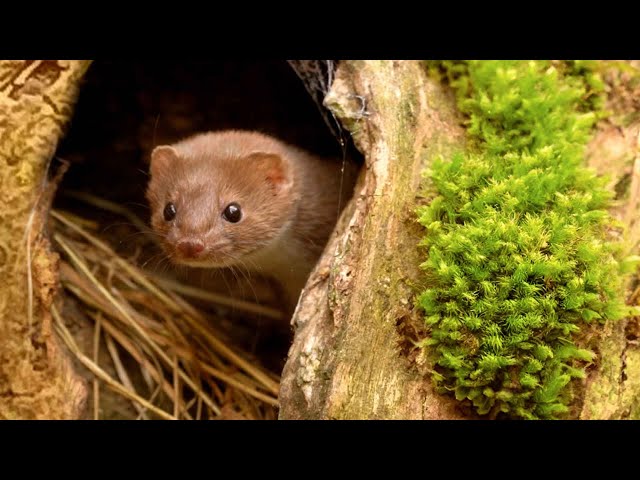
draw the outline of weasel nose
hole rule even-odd
[[[204,243],[199,240],[182,240],[177,243],[177,248],[181,254],[182,254],[186,257],[195,257],[199,254],[204,250]]]

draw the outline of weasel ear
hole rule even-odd
[[[176,150],[172,146],[165,145],[154,148],[151,154],[150,171],[152,176],[168,170],[172,162],[176,160],[178,156]]]
[[[246,158],[253,166],[249,168],[255,167],[256,171],[264,174],[266,180],[275,191],[277,193],[281,193],[290,189],[293,182],[291,171],[287,162],[281,156],[272,153],[258,152],[254,152]]]

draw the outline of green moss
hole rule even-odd
[[[421,344],[430,348],[435,366],[434,380],[441,390],[453,392],[456,399],[473,404],[479,414],[504,414],[525,419],[556,418],[568,411],[570,389],[566,388],[573,378],[585,378],[584,366],[596,358],[593,352],[577,346],[573,338],[583,324],[619,319],[629,312],[623,301],[623,270],[635,267],[634,261],[620,263],[621,245],[608,241],[607,234],[614,223],[606,211],[611,199],[603,180],[584,167],[584,149],[602,105],[602,83],[589,63],[533,61],[474,61],[466,62],[431,62],[430,69],[449,81],[456,91],[459,107],[468,117],[467,131],[472,141],[469,152],[435,162],[427,174],[433,202],[418,209],[419,221],[427,230],[422,245],[428,257],[422,265],[429,287],[417,297],[423,311],[430,335]]]

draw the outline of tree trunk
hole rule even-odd
[[[464,148],[464,133],[452,93],[426,75],[424,67],[417,61],[342,61],[325,103],[348,129],[366,160],[352,201],[344,211],[324,255],[308,282],[293,320],[296,333],[282,377],[280,397],[282,419],[446,419],[474,418],[472,411],[461,408],[453,398],[436,394],[421,356],[411,341],[421,337],[422,316],[414,307],[414,298],[421,279],[420,263],[424,260],[416,247],[424,233],[416,221],[415,209],[421,200],[418,194],[422,172],[434,158]],[[635,318],[607,325],[596,338],[597,363],[579,389],[572,411],[573,418],[640,418],[640,350],[636,341],[638,328]],[[640,160],[638,153],[638,123],[622,126],[616,124],[625,107],[613,101],[614,117],[600,125],[589,151],[589,163],[612,176],[611,188],[629,184],[626,198],[613,213],[628,224],[635,251],[639,229],[635,222],[640,192]],[[615,101],[622,93],[613,88],[609,96]]]
[[[0,276],[2,283],[0,296],[0,419],[57,419],[75,418],[79,415],[85,396],[85,388],[52,334],[50,309],[58,286],[57,254],[51,253],[49,243],[43,231],[55,186],[47,183],[47,170],[64,127],[71,115],[76,97],[78,83],[90,62],[80,61],[17,61],[0,61],[0,197],[3,207],[0,211]]]

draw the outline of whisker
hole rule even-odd
[[[250,270],[246,266],[246,265],[240,257],[235,261],[240,262],[236,265],[238,270],[244,277],[252,291],[254,299],[256,304],[261,305],[251,279]]]
[[[159,112],[158,114],[155,121],[152,138],[152,148],[155,148],[156,146],[156,137],[157,129],[160,117],[160,116]]]
[[[231,287],[228,282],[225,275],[221,273],[220,276],[222,279],[227,289],[228,294],[229,298],[235,299],[234,298],[233,293]],[[213,270],[211,273],[213,274]]]
[[[231,272],[234,277],[236,281],[236,285],[240,287],[241,287],[240,279],[239,278],[233,266],[232,265],[228,267],[230,272]]]
[[[162,259],[167,258],[166,254],[164,252],[160,252],[160,253],[154,255],[148,259],[142,264],[141,268],[144,269],[147,265],[148,264],[154,260],[160,257],[162,257]]]
[[[151,208],[148,204],[144,203],[135,202],[131,201],[129,201],[124,203],[124,205],[127,207],[137,207],[142,208],[147,211],[149,211],[152,209]]]

